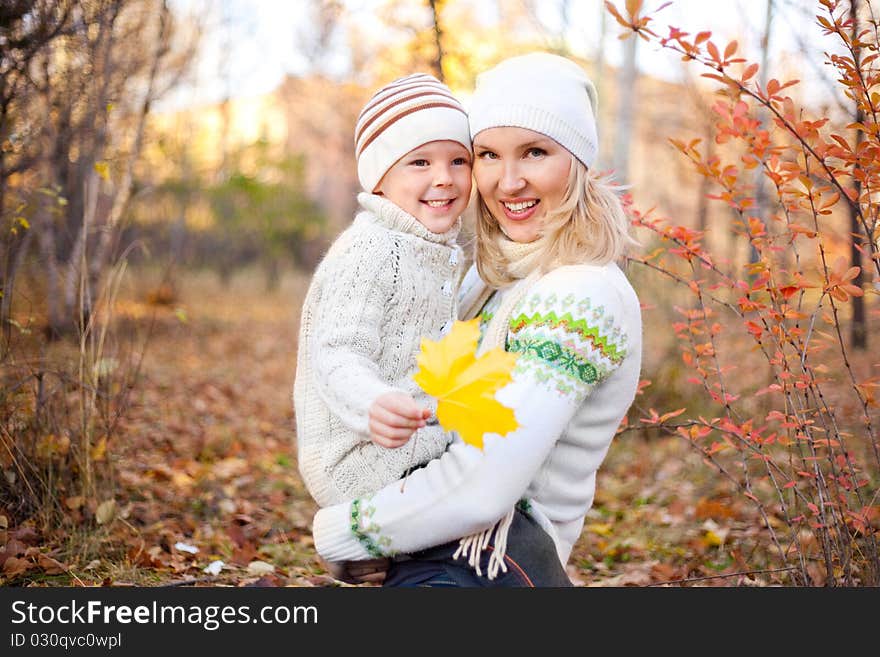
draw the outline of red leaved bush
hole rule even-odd
[[[642,13],[642,1],[634,0],[622,12],[608,1],[606,7],[622,26],[644,40],[681,54],[719,86],[713,108],[715,148],[703,154],[700,141],[669,140],[715,188],[710,198],[731,208],[731,229],[750,250],[745,263],[705,247],[703,232],[651,216],[628,205],[646,254],[633,259],[686,292],[687,301],[675,307],[681,319],[672,325],[691,388],[687,405],[700,410],[653,410],[641,423],[675,432],[703,453],[705,459],[759,509],[778,568],[792,585],[880,585],[880,489],[880,464],[877,351],[868,351],[865,309],[877,293],[880,270],[878,215],[880,184],[878,21],[872,14],[857,17],[849,2],[820,0],[816,18],[827,48],[845,53],[827,56],[852,107],[854,120],[837,125],[799,105],[787,93],[797,80],[758,82],[758,65],[737,57],[737,43],[714,44],[708,31],[692,35],[672,26],[662,37],[654,16]],[[770,191],[767,201],[756,202],[756,179]]]

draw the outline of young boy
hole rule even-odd
[[[415,74],[397,80],[382,88],[367,102],[358,119],[355,136],[358,177],[365,191],[357,196],[362,209],[351,226],[339,236],[317,268],[303,304],[294,391],[299,471],[310,493],[322,507],[361,496],[402,477],[411,468],[428,461],[445,451],[449,438],[438,425],[425,423],[437,405],[412,380],[422,337],[436,340],[448,331],[457,315],[456,289],[462,273],[463,256],[455,241],[471,190],[471,153],[468,121],[464,108],[445,85],[427,74]],[[400,449],[419,428],[412,444]]]

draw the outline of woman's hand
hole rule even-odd
[[[425,426],[427,419],[431,416],[431,411],[418,405],[411,395],[401,392],[389,392],[377,397],[369,409],[369,427],[371,440],[378,445],[388,448],[398,448],[405,444],[416,430]]]

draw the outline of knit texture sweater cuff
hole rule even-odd
[[[313,535],[316,551],[320,554],[332,554],[335,561],[368,559],[372,556],[358,540],[351,528],[352,521],[351,517],[350,504],[338,504],[318,510],[313,523]]]

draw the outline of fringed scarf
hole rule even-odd
[[[542,274],[539,264],[545,249],[545,240],[541,239],[528,243],[517,243],[500,235],[498,245],[505,259],[508,273],[517,280],[509,285],[515,286],[504,297],[485,330],[477,354],[481,354],[495,347],[505,348],[509,323],[514,310]],[[462,538],[453,558],[465,557],[478,575],[482,575],[480,564],[481,553],[488,546],[494,531],[494,548],[490,556],[487,571],[488,579],[494,579],[499,570],[506,573],[507,567],[504,561],[506,553],[508,532],[514,518],[515,508],[513,508],[494,525],[483,531]],[[470,319],[478,314],[493,291],[487,285],[480,293],[471,297],[470,306],[463,308],[465,319]]]

